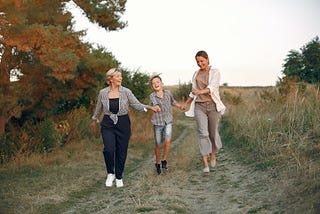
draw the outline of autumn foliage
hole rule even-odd
[[[18,151],[27,147],[24,142],[32,142],[32,136],[42,131],[47,138],[56,135],[55,125],[62,119],[67,112],[82,106],[89,108],[91,103],[96,97],[97,90],[104,84],[104,71],[120,64],[111,53],[102,48],[95,49],[80,40],[84,32],[74,32],[72,25],[72,16],[64,4],[69,1],[33,0],[0,0],[0,135],[1,161],[13,155],[14,151]],[[119,20],[125,9],[126,0],[113,0],[111,1],[74,1],[85,13],[91,21],[97,23],[108,31],[121,29],[127,25]]]

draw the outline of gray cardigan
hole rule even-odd
[[[109,109],[109,101],[108,94],[110,90],[110,89],[109,85],[108,87],[102,89],[99,93],[97,102],[94,114],[93,113],[92,119],[99,121],[99,118],[102,112],[106,115],[109,115],[112,120],[113,120],[114,124],[116,124],[118,120],[118,116],[129,114],[128,113],[129,106],[131,106],[137,110],[146,112],[147,111],[146,106],[147,108],[147,105],[140,103],[136,97],[134,95],[131,90],[125,87],[121,86],[120,86],[119,90],[120,94],[119,99],[119,111],[117,114],[113,114]]]

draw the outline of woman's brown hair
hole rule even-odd
[[[195,58],[200,57],[202,57],[208,60],[209,65],[210,64],[209,57],[207,53],[205,52],[207,51],[200,50],[202,51],[198,51],[195,56]]]
[[[201,50],[202,51],[198,51],[195,56],[195,58],[200,56],[201,57],[202,57],[208,60],[209,59],[208,55],[205,51]]]

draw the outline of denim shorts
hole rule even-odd
[[[161,126],[155,125],[154,126],[154,136],[156,145],[159,145],[164,143],[164,139],[166,138],[170,138],[171,140],[172,134],[172,123]]]

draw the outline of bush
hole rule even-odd
[[[67,129],[63,130],[60,130],[63,132],[63,136],[68,139],[66,143],[69,141],[73,140],[88,139],[94,136],[92,135],[95,134],[95,136],[99,136],[99,133],[94,133],[89,129],[89,125],[91,121],[91,116],[90,112],[88,112],[86,108],[80,108],[74,110],[66,115],[66,120],[61,122],[67,123]],[[100,130],[98,125],[96,131],[99,132]]]
[[[48,118],[41,122],[39,126],[40,142],[37,150],[41,152],[51,152],[52,149],[61,141],[61,137],[59,134],[58,130],[56,129],[56,125],[52,120]]]
[[[9,161],[9,159],[13,157],[15,149],[14,148],[12,145],[12,141],[7,139],[7,137],[5,136],[1,136],[0,139],[0,164],[2,164]]]
[[[179,85],[178,89],[174,91],[174,96],[177,97],[178,100],[182,100],[183,101],[187,100],[188,96],[189,98],[189,93],[190,93],[192,88],[192,84],[190,81],[189,83],[179,84]]]

